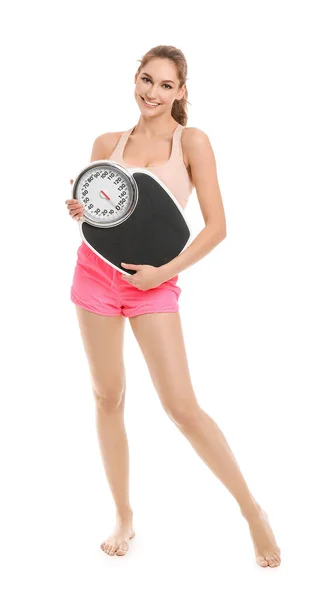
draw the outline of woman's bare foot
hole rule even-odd
[[[269,523],[267,513],[258,505],[259,508],[257,514],[252,517],[248,517],[244,515],[248,523],[250,530],[250,532],[254,546],[257,563],[263,567],[275,567],[279,566],[281,562],[280,553],[280,549],[277,544],[272,530]]]
[[[112,556],[114,555],[121,556],[125,555],[129,548],[128,541],[135,536],[135,532],[132,525],[132,519],[133,521],[132,514],[128,516],[117,516],[117,520],[115,528],[113,532],[100,546],[103,551]]]

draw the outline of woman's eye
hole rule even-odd
[[[151,81],[150,79],[146,77],[144,77],[141,78],[142,80]],[[167,86],[167,90],[169,87],[169,89],[173,89],[171,88],[173,87],[168,84],[162,84]]]

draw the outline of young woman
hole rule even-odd
[[[167,264],[157,268],[150,265],[124,264],[137,272],[132,275],[122,273],[113,268],[95,254],[83,242],[79,248],[71,292],[71,299],[75,305],[83,343],[89,365],[96,408],[96,421],[101,453],[106,474],[116,507],[116,526],[112,533],[100,546],[109,555],[124,555],[129,547],[128,542],[135,534],[133,527],[133,514],[129,499],[129,455],[123,415],[126,386],[123,358],[123,340],[125,317],[129,317],[131,326],[147,364],[155,388],[166,412],[202,459],[232,494],[249,526],[257,562],[261,566],[277,567],[280,563],[280,552],[265,512],[252,495],[224,436],[216,423],[199,405],[190,378],[180,319],[178,301],[181,290],[177,284],[178,274],[208,254],[226,235],[225,216],[216,171],[215,157],[208,136],[200,128],[186,128],[187,78],[187,65],[183,53],[173,46],[157,46],[145,54],[135,76],[135,98],[141,114],[137,125],[126,132],[104,133],[95,140],[90,160],[111,159],[127,167],[137,166],[149,169],[160,178],[184,208],[194,186],[206,226],[187,248]],[[82,205],[74,199],[66,201],[69,213],[74,218],[79,219],[83,212]],[[161,354],[157,351],[161,345],[163,350]]]

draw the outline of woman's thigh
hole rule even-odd
[[[165,410],[173,416],[181,416],[192,413],[198,409],[198,405],[192,385],[179,311],[174,313],[157,313],[140,315],[129,319],[132,329],[140,347],[148,367],[153,383]]]
[[[125,325],[125,316],[104,316],[89,311],[79,306],[75,305],[81,335],[85,352],[88,362],[93,390],[102,398],[118,399],[124,391],[126,386],[125,372],[123,356],[123,348]]]

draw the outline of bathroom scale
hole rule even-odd
[[[84,212],[78,224],[83,242],[98,256],[120,272],[133,274],[137,271],[121,266],[121,262],[133,264],[147,264],[157,267],[169,262],[185,248],[191,236],[191,230],[183,214],[183,209],[172,193],[158,177],[145,168],[127,168],[110,159],[94,161],[80,171],[72,185],[72,197],[84,205]]]

